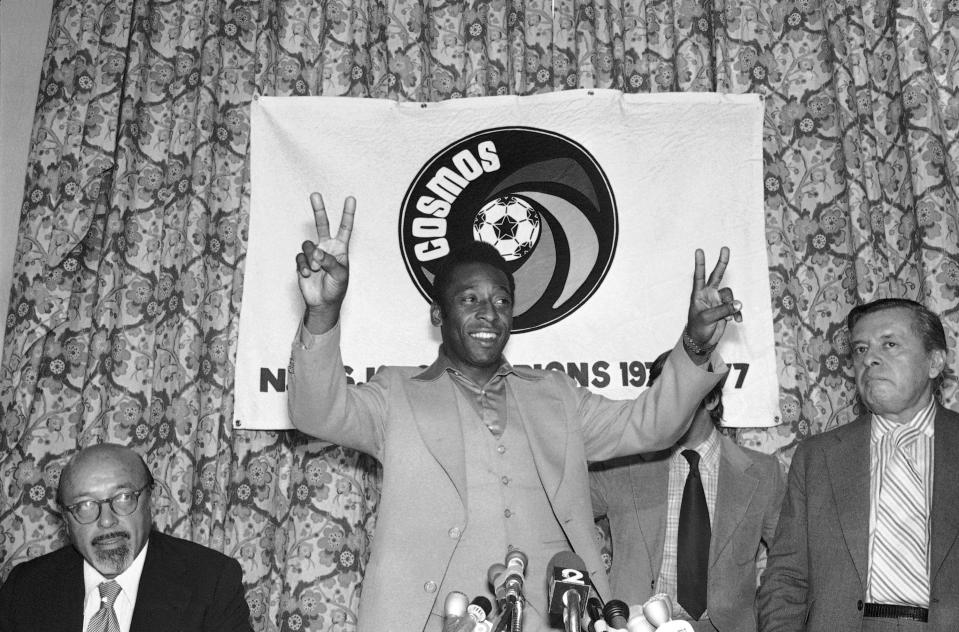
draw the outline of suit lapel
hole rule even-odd
[[[190,594],[183,577],[186,571],[185,562],[176,550],[168,545],[168,537],[155,531],[150,535],[146,558],[137,593],[137,599],[131,623],[131,632],[159,632],[179,629],[190,598]]]
[[[956,487],[959,482],[959,415],[940,407],[935,420],[933,468],[934,466],[931,518],[932,529],[931,540],[930,576],[933,583],[945,559],[954,545],[959,534],[959,502]]]
[[[745,453],[726,436],[721,436],[720,441],[721,448],[715,516],[713,520],[710,550],[710,569],[714,565],[722,552],[728,544],[737,528],[745,516],[750,503],[759,485],[758,481],[750,470],[752,462]]]
[[[85,591],[83,571],[83,559],[73,546],[67,545],[63,551],[63,564],[58,560],[56,564],[51,566],[51,572],[46,574],[43,588],[45,593],[51,595],[51,600],[63,602],[52,610],[39,608],[37,612],[37,621],[43,626],[36,628],[51,632],[74,632],[82,629]]]
[[[867,415],[831,433],[832,442],[824,446],[825,460],[833,495],[833,500],[844,539],[860,578],[863,587],[867,581],[870,492],[870,438],[871,416]]]
[[[569,440],[570,433],[569,421],[560,399],[548,396],[553,390],[543,389],[539,377],[514,379],[510,383],[519,418],[527,435],[535,467],[554,513],[573,550],[579,554],[585,563],[597,592],[605,599],[611,598],[604,565],[599,555],[599,548],[595,543],[592,513],[582,502],[589,499],[585,458],[575,455]],[[552,424],[534,423],[526,416],[534,412],[538,420],[552,420]],[[527,403],[535,403],[535,411]]]
[[[515,379],[510,382],[523,426],[528,437],[536,468],[547,495],[555,510],[561,510],[566,506],[562,499],[556,498],[567,470],[569,431],[562,408],[551,409],[551,400],[543,400],[543,391],[539,380]],[[523,406],[523,402],[536,402],[536,413],[540,418],[555,419],[555,426],[539,423],[530,423],[523,413],[528,409]],[[581,499],[569,499],[570,502],[581,502]]]
[[[461,409],[454,390],[456,387],[449,376],[443,376],[435,381],[411,380],[409,390],[413,415],[423,444],[449,477],[465,507],[467,499],[465,450],[462,429],[460,419],[468,418],[473,412]],[[452,416],[449,411],[458,411]]]
[[[655,580],[658,576],[662,563],[665,535],[669,470],[669,459],[670,451],[665,451],[660,458],[628,467],[632,489],[632,494],[639,527],[650,565],[649,577]]]

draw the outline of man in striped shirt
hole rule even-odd
[[[959,415],[939,405],[935,396],[947,363],[948,348],[941,320],[921,304],[905,299],[881,299],[852,309],[847,319],[850,335],[850,348],[858,393],[869,412],[847,425],[802,442],[793,457],[785,500],[760,593],[760,631],[778,632],[786,630],[891,630],[954,631],[959,629],[959,447]]]

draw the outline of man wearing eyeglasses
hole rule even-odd
[[[128,448],[113,444],[100,444],[79,451],[62,470],[58,493],[70,545],[15,567],[0,590],[0,629],[4,632],[145,632],[173,630],[205,632],[250,631],[249,612],[243,591],[241,566],[235,560],[203,546],[152,530],[151,497],[154,480],[140,456]]]

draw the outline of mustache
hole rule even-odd
[[[104,534],[100,535],[96,537],[91,540],[91,544],[97,545],[107,540],[118,538],[124,538],[128,540],[130,539],[130,534],[125,531],[117,531]]]

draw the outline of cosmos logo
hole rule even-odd
[[[505,127],[480,131],[451,144],[432,157],[418,173],[403,199],[399,228],[402,254],[409,274],[422,295],[430,301],[433,280],[443,257],[462,243],[478,239],[493,244],[510,264],[516,281],[513,329],[514,334],[539,329],[561,320],[579,308],[598,289],[610,267],[614,255],[618,233],[617,209],[610,183],[593,157],[580,144],[551,131],[526,127]]]

